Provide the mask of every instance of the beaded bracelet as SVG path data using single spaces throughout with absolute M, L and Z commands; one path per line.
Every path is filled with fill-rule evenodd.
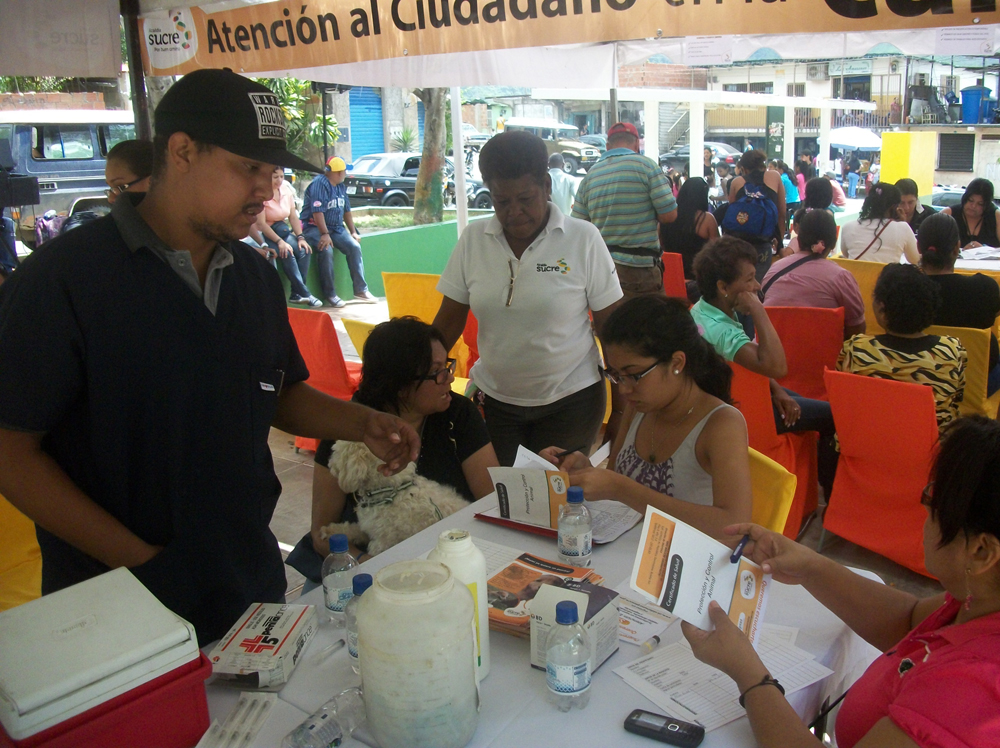
M 785 689 L 779 682 L 768 674 L 766 674 L 760 682 L 749 687 L 740 695 L 738 702 L 741 707 L 745 708 L 745 698 L 748 693 L 754 689 L 763 686 L 773 686 L 777 688 L 783 696 L 785 693 Z

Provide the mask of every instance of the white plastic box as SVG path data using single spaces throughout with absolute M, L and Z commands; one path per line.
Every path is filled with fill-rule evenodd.
M 86 724 L 90 710 L 108 715 L 99 708 L 111 702 L 125 703 L 129 693 L 159 678 L 168 684 L 172 673 L 196 671 L 200 653 L 194 628 L 160 603 L 126 568 L 120 568 L 15 608 L 0 613 L 0 721 L 6 735 L 0 735 L 0 745 L 51 744 L 49 738 L 40 733 L 56 734 L 63 723 Z M 20 742 L 37 735 L 39 741 Z M 77 738 L 75 745 L 91 744 Z M 199 697 L 204 702 L 203 686 Z

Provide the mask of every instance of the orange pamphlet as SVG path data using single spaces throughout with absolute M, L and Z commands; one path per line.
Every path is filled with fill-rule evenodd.
M 705 630 L 713 629 L 708 613 L 708 603 L 712 600 L 718 602 L 737 626 L 754 642 L 762 622 L 771 579 L 760 566 L 745 558 L 731 563 L 732 549 L 688 525 L 652 507 L 648 507 L 629 586 L 643 597 L 684 620 Z
M 556 529 L 558 525 L 559 506 L 566 503 L 566 495 L 569 484 L 568 474 L 564 472 L 531 468 L 503 467 L 492 467 L 488 469 L 497 494 L 501 518 L 541 527 Z

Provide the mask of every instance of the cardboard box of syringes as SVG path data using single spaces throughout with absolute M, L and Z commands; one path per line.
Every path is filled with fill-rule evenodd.
M 218 643 L 209 656 L 217 679 L 230 682 L 241 687 L 265 690 L 278 690 L 286 683 L 299 660 L 303 651 L 317 630 L 317 618 L 315 606 L 256 603 L 251 605 Z

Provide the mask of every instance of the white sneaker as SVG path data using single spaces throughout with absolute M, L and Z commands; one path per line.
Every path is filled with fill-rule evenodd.
M 354 299 L 366 303 L 378 303 L 378 298 L 373 295 L 366 289 L 364 292 L 354 295 Z

